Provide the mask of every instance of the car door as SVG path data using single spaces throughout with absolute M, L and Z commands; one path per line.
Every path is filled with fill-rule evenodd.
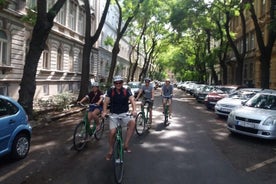
M 8 148 L 8 144 L 13 131 L 16 127 L 16 118 L 15 114 L 18 110 L 10 101 L 3 99 L 0 98 L 0 155 L 5 152 L 6 152 Z

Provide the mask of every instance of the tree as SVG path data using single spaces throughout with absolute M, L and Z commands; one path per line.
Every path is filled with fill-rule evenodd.
M 113 46 L 112 53 L 112 57 L 110 69 L 107 81 L 108 84 L 111 84 L 116 66 L 117 62 L 117 56 L 120 51 L 120 44 L 119 46 L 120 41 L 124 35 L 130 23 L 137 14 L 139 10 L 140 4 L 141 2 L 142 4 L 143 0 L 139 0 L 137 4 L 135 5 L 133 5 L 131 1 L 125 0 L 124 3 L 124 9 L 121 7 L 120 0 L 115 0 L 116 4 L 118 8 L 119 14 L 117 32 L 116 38 Z M 123 18 L 125 18 L 125 22 L 124 20 Z
M 59 11 L 62 7 L 66 0 L 59 0 L 50 8 L 47 13 L 47 0 L 37 0 L 37 18 L 32 33 L 32 38 L 31 38 L 29 50 L 26 55 L 24 68 L 23 71 L 23 75 L 20 84 L 19 97 L 18 101 L 23 107 L 28 115 L 32 118 L 33 104 L 33 100 L 36 88 L 36 75 L 38 63 L 41 55 L 45 47 L 46 40 L 47 40 L 51 30 L 53 26 L 53 21 Z
M 89 80 L 90 62 L 90 58 L 91 50 L 94 44 L 95 44 L 99 37 L 105 22 L 107 14 L 111 0 L 106 0 L 105 8 L 104 9 L 100 22 L 96 31 L 94 35 L 92 37 L 91 34 L 91 20 L 90 5 L 89 0 L 84 0 L 85 4 L 86 20 L 85 39 L 84 47 L 83 48 L 83 53 L 82 70 L 81 81 L 80 90 L 79 94 L 78 99 L 79 100 L 84 97 L 87 93 L 89 85 Z
M 264 39 L 260 25 L 260 24 L 256 15 L 253 3 L 253 0 L 244 0 L 243 2 L 249 5 L 249 10 L 251 14 L 251 17 L 253 21 L 255 28 L 257 41 L 260 53 L 261 73 L 261 87 L 264 88 L 269 88 L 270 80 L 270 65 L 272 52 L 276 38 L 276 19 L 275 14 L 276 8 L 276 4 L 275 0 L 271 0 L 270 9 L 270 21 L 268 25 L 268 36 L 266 45 Z

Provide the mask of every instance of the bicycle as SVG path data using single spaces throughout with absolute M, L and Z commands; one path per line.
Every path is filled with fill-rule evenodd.
M 105 117 L 112 119 L 117 119 L 118 121 L 116 128 L 115 140 L 113 148 L 113 154 L 112 152 L 113 158 L 114 172 L 115 180 L 117 183 L 121 183 L 123 179 L 124 169 L 124 144 L 122 133 L 122 127 L 120 123 L 124 117 L 125 116 L 132 116 L 131 114 L 127 113 L 128 114 L 118 115 L 118 117 L 112 117 L 112 115 L 108 115 Z
M 164 125 L 167 126 L 168 124 L 169 110 L 169 103 L 168 103 L 170 98 L 173 96 L 170 95 L 168 96 L 164 96 L 162 97 L 166 99 L 164 110 Z
M 99 141 L 102 136 L 104 131 L 104 120 L 101 116 L 101 112 L 99 115 L 99 128 L 98 130 L 95 122 L 94 120 L 93 124 L 91 128 L 90 123 L 88 120 L 88 117 L 89 107 L 85 106 L 87 105 L 79 104 L 80 106 L 85 107 L 86 107 L 85 113 L 82 120 L 76 125 L 73 136 L 73 142 L 74 148 L 78 151 L 79 151 L 83 150 L 89 140 L 90 141 L 94 138 Z M 95 104 L 91 104 L 89 105 L 94 105 L 95 107 Z
M 151 127 L 151 123 L 149 121 L 149 116 L 150 106 L 151 100 L 147 100 L 143 103 L 142 101 L 141 108 L 141 112 L 138 113 L 135 120 L 135 130 L 137 134 L 138 136 L 139 134 L 139 136 L 143 134 L 146 128 L 149 129 Z

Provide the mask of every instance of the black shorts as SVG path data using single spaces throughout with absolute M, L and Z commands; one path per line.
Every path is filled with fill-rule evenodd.
M 153 100 L 144 98 L 142 102 L 144 106 L 146 102 L 147 103 L 149 104 L 149 108 L 151 108 L 152 110 L 153 104 Z

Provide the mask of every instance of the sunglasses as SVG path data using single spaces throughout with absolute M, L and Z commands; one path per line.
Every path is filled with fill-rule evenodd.
M 121 84 L 123 83 L 121 82 L 115 82 L 114 84 L 116 85 Z

